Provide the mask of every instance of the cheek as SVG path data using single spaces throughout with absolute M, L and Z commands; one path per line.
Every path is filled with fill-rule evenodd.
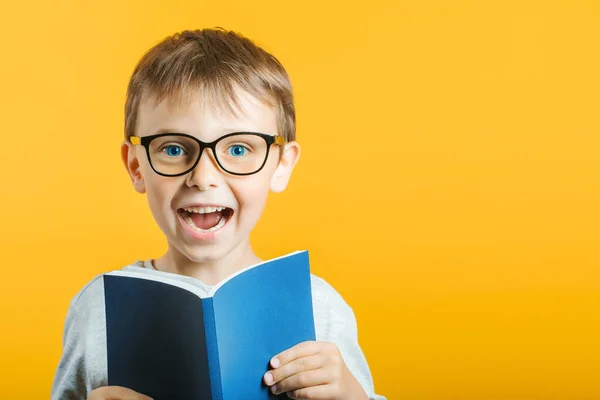
M 269 184 L 270 180 L 259 175 L 258 179 L 254 179 L 240 182 L 232 187 L 240 206 L 243 211 L 247 213 L 249 212 L 253 214 L 252 219 L 254 220 L 259 218 L 266 203 L 269 192 Z
M 147 197 L 150 208 L 154 216 L 157 220 L 162 218 L 170 208 L 173 197 L 176 191 L 177 185 L 174 179 L 168 180 L 162 179 L 164 178 L 157 175 L 146 182 Z

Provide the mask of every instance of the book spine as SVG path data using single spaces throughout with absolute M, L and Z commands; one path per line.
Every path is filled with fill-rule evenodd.
M 220 365 L 215 320 L 213 301 L 212 297 L 202 299 L 203 305 L 203 311 L 205 330 L 206 345 L 207 349 L 209 370 L 212 400 L 223 400 Z

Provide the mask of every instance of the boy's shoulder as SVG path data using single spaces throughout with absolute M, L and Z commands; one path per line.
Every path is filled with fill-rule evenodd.
M 311 284 L 313 297 L 322 302 L 326 304 L 330 304 L 332 307 L 341 308 L 350 308 L 340 293 L 330 284 L 324 279 L 316 275 L 311 273 Z
M 352 327 L 356 322 L 355 316 L 353 310 L 338 291 L 324 279 L 311 273 L 311 282 L 315 322 L 317 326 L 331 326 L 335 325 L 339 327 Z
M 102 273 L 95 276 L 82 287 L 72 298 L 70 302 L 70 308 L 73 309 L 86 308 L 93 304 L 99 303 L 104 304 L 104 275 L 108 272 L 126 269 L 133 267 L 140 267 L 143 265 L 143 261 L 138 260 L 131 264 Z
M 78 308 L 82 303 L 86 303 L 94 299 L 98 299 L 98 295 L 103 293 L 103 274 L 99 274 L 87 283 L 75 294 L 71 300 L 70 304 L 71 308 Z

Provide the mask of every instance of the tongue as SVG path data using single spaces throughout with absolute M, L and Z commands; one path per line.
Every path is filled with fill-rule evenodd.
M 217 211 L 217 212 L 202 214 L 193 212 L 188 214 L 190 216 L 196 227 L 207 230 L 217 225 L 220 220 L 222 216 L 222 212 Z

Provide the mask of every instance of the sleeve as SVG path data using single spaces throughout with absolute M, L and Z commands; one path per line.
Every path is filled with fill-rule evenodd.
M 345 324 L 340 327 L 337 345 L 348 368 L 364 389 L 370 400 L 386 400 L 384 397 L 375 393 L 373 379 L 367 361 L 361 348 L 358 342 L 358 332 L 356 319 L 354 313 L 350 307 L 348 307 Z
M 358 335 L 357 322 L 353 310 L 336 290 L 323 280 L 313 275 L 312 279 L 313 289 L 313 302 L 317 340 L 335 343 L 338 347 L 346 365 L 365 391 L 370 400 L 386 400 L 385 397 L 375 393 L 373 379 L 367 361 L 358 341 Z
M 84 287 L 73 299 L 70 303 L 64 326 L 63 339 L 63 352 L 56 371 L 51 392 L 51 400 L 85 400 L 90 392 L 94 389 L 108 384 L 106 353 L 106 338 L 104 306 L 103 279 L 97 278 Z
M 63 352 L 54 378 L 51 395 L 51 400 L 75 400 L 86 399 L 86 391 L 85 351 L 84 333 L 82 330 L 82 322 L 72 301 L 69 308 L 64 326 L 63 341 Z

